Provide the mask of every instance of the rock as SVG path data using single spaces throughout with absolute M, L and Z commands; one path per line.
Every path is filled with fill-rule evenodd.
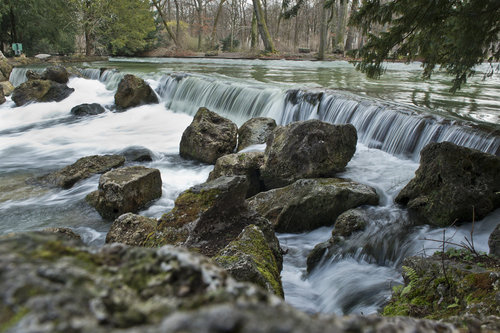
M 159 169 L 148 168 L 141 166 L 130 166 L 108 171 L 100 177 L 98 189 L 87 196 L 87 201 L 99 212 L 101 216 L 107 219 L 114 219 L 123 214 L 130 212 L 135 213 L 151 201 L 162 196 L 162 181 Z
M 130 213 L 126 213 L 115 219 L 106 237 L 106 243 L 111 243 L 116 242 L 134 246 L 141 246 L 145 239 L 153 232 L 154 233 L 158 220 Z
M 213 170 L 206 181 L 210 181 L 222 176 L 232 176 L 239 175 L 246 176 L 249 183 L 249 185 L 246 197 L 250 197 L 260 192 L 264 189 L 260 177 L 260 168 L 262 167 L 264 159 L 264 152 L 251 152 L 247 153 L 242 153 L 225 155 L 217 159 Z
M 15 89 L 12 95 L 12 99 L 16 104 L 18 106 L 33 102 L 50 102 L 54 101 L 58 102 L 66 98 L 74 92 L 74 88 L 69 88 L 67 85 L 47 80 L 32 80 L 26 82 L 15 88 Z
M 332 237 L 326 241 L 316 245 L 307 256 L 307 272 L 310 273 L 320 262 L 323 258 L 327 259 L 336 254 L 345 241 L 345 239 L 353 235 L 354 233 L 365 230 L 368 223 L 369 219 L 365 210 L 357 208 L 353 209 L 350 209 L 339 215 L 336 220 L 332 232 Z
M 407 206 L 409 211 L 419 223 L 425 223 L 436 226 L 443 227 L 462 222 L 482 219 L 490 212 L 500 207 L 500 156 L 491 155 L 472 149 L 463 147 L 447 142 L 429 144 L 421 152 L 420 166 L 417 170 L 414 177 L 403 189 L 396 198 L 396 202 Z
M 247 121 L 239 128 L 238 133 L 238 152 L 249 146 L 257 144 L 265 144 L 272 131 L 277 127 L 275 120 L 271 118 L 257 117 L 259 118 L 253 118 Z
M 292 333 L 357 332 L 407 332 L 424 333 L 429 332 L 452 333 L 459 332 L 448 324 L 409 318 L 385 318 L 377 316 L 364 317 L 357 315 L 342 317 L 324 315 L 312 317 L 293 308 L 277 297 L 253 285 L 236 281 L 223 270 L 207 258 L 184 249 L 168 246 L 153 249 L 114 244 L 96 248 L 88 247 L 75 240 L 68 240 L 55 234 L 39 233 L 27 233 L 0 237 L 0 282 L 0 321 L 2 330 L 7 333 L 20 332 L 58 333 L 67 332 L 93 332 L 97 333 L 128 332 L 163 333 L 167 332 L 206 333 L 234 332 L 243 333 L 284 332 Z
M 277 232 L 301 232 L 315 229 L 321 226 L 333 225 L 339 215 L 349 209 L 362 205 L 378 205 L 379 198 L 374 188 L 354 182 L 336 178 L 323 178 L 319 179 L 301 179 L 289 186 L 260 193 L 247 200 L 248 205 L 270 221 Z
M 144 147 L 138 146 L 133 146 L 125 149 L 120 152 L 120 155 L 126 156 L 125 157 L 127 161 L 136 162 L 149 162 L 153 161 L 153 159 L 154 153 L 150 150 Z
M 365 211 L 360 209 L 350 209 L 339 216 L 336 220 L 332 231 L 332 235 L 336 235 L 344 237 L 349 237 L 355 232 L 361 231 L 365 229 L 369 221 Z
M 155 93 L 151 88 L 144 80 L 133 75 L 128 74 L 123 77 L 119 84 L 117 91 L 115 95 L 115 102 L 116 106 L 122 109 L 125 109 L 145 104 L 155 104 L 159 103 L 158 98 Z
M 0 82 L 3 81 L 8 81 L 11 73 L 12 71 L 12 66 L 10 65 L 5 57 L 1 58 L 0 59 Z
M 275 257 L 269 246 L 265 236 L 259 227 L 252 225 L 245 227 L 237 239 L 229 243 L 214 259 L 217 263 L 226 269 L 236 280 L 241 281 L 252 282 L 273 293 L 279 296 L 284 297 L 280 274 L 281 269 L 279 267 Z
M 33 70 L 27 70 L 25 75 L 27 80 L 41 80 L 42 78 L 42 74 Z
M 101 105 L 97 103 L 88 104 L 84 103 L 86 104 L 81 104 L 76 106 L 71 109 L 70 113 L 76 116 L 86 116 L 97 115 L 105 112 L 105 109 Z
M 76 240 L 81 241 L 81 237 L 71 229 L 70 228 L 50 227 L 51 228 L 46 228 L 42 230 L 42 232 L 51 233 L 57 234 L 62 236 L 69 240 Z
M 0 89 L 0 104 L 2 104 L 6 102 L 6 100 L 2 89 Z
M 4 82 L 0 82 L 0 90 L 2 90 L 5 97 L 6 96 L 10 96 L 14 90 L 15 89 L 11 82 L 9 81 L 2 81 Z
M 499 223 L 490 235 L 488 240 L 489 250 L 489 254 L 492 255 L 496 256 L 500 258 L 500 225 Z
M 341 239 L 331 239 L 330 240 L 317 244 L 311 251 L 308 255 L 306 261 L 307 273 L 311 273 L 318 265 L 325 256 L 326 253 L 331 250 L 331 249 L 337 242 L 341 242 Z
M 237 126 L 230 120 L 220 116 L 216 113 L 202 107 L 197 112 L 192 122 L 183 133 L 180 145 L 180 157 L 197 160 L 209 164 L 214 164 L 219 157 L 233 153 L 236 147 L 237 141 Z
M 144 233 L 143 241 L 137 244 L 149 247 L 156 247 L 168 244 L 186 247 L 200 253 L 211 257 L 218 256 L 226 268 L 231 267 L 230 272 L 234 272 L 238 279 L 256 283 L 282 295 L 279 274 L 282 268 L 282 251 L 270 222 L 255 212 L 247 208 L 244 200 L 248 185 L 246 178 L 242 176 L 222 177 L 193 187 L 179 195 L 171 212 L 163 215 L 158 222 L 156 229 L 153 233 Z M 226 260 L 230 254 L 238 252 L 241 257 L 237 263 Z M 254 225 L 259 231 L 252 230 L 243 231 L 248 225 Z M 263 237 L 255 239 L 251 242 L 247 242 L 248 235 Z M 254 270 L 260 271 L 258 275 Z M 273 257 L 271 260 L 269 254 Z
M 114 168 L 122 166 L 125 161 L 125 157 L 118 155 L 94 155 L 92 156 L 84 157 L 77 160 L 74 164 L 67 166 L 60 170 L 41 177 L 35 181 L 43 184 L 47 184 L 67 189 L 72 187 L 78 181 L 91 177 L 92 175 L 104 173 Z
M 58 83 L 65 84 L 69 81 L 69 74 L 65 67 L 61 66 L 51 66 L 46 68 L 42 75 L 42 80 L 47 80 L 54 81 Z
M 265 155 L 265 163 L 261 173 L 266 188 L 270 189 L 288 185 L 301 178 L 314 178 L 331 177 L 343 170 L 352 157 L 356 149 L 357 135 L 353 125 L 334 125 L 317 120 L 310 120 L 303 122 L 296 122 L 283 127 L 276 128 L 268 140 Z
M 383 311 L 383 315 L 398 316 L 410 316 L 419 318 L 436 319 L 444 321 L 458 322 L 460 326 L 465 324 L 460 318 L 474 318 L 477 326 L 487 330 L 496 331 L 500 330 L 500 316 L 498 318 L 500 274 L 498 270 L 498 261 L 494 262 L 481 262 L 480 257 L 474 258 L 472 253 L 465 250 L 458 250 L 454 249 L 443 254 L 435 254 L 430 257 L 411 257 L 404 260 L 403 267 L 403 275 L 405 286 L 395 288 L 391 299 Z M 491 317 L 497 318 L 491 323 Z M 495 267 L 488 267 L 489 263 Z
M 244 199 L 248 186 L 247 178 L 241 176 L 221 177 L 209 182 L 197 185 L 180 194 L 176 200 L 174 208 L 160 218 L 156 233 L 144 245 L 154 247 L 167 244 L 199 247 L 199 252 L 212 257 L 215 254 L 238 236 L 243 228 L 251 223 L 238 218 L 245 207 Z

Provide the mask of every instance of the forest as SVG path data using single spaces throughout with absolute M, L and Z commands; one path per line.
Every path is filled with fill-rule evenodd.
M 0 5 L 1 41 L 3 53 L 7 52 L 11 43 L 23 43 L 27 54 L 47 53 L 58 54 L 83 53 L 87 55 L 139 55 L 147 51 L 161 47 L 190 51 L 207 51 L 219 48 L 225 51 L 236 51 L 263 48 L 268 51 L 297 52 L 319 51 L 321 41 L 326 51 L 342 53 L 361 45 L 363 40 L 360 30 L 347 25 L 351 13 L 356 12 L 361 1 L 321 0 L 301 0 L 294 2 L 287 0 L 256 0 L 252 2 L 240 0 L 79 0 L 9 0 Z M 264 37 L 260 47 L 258 37 L 259 33 Z M 320 33 L 323 29 L 327 38 L 323 39 Z

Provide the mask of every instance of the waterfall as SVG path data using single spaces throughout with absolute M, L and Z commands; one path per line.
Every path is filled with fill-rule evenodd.
M 10 75 L 9 80 L 12 84 L 15 88 L 16 87 L 27 81 L 26 74 L 29 70 L 30 70 L 34 72 L 41 73 L 43 72 L 45 68 L 24 68 L 14 67 Z
M 176 74 L 162 77 L 157 91 L 169 109 L 193 115 L 199 107 L 204 106 L 239 123 L 249 118 L 261 116 L 268 116 L 276 119 L 279 124 L 284 125 L 294 121 L 317 119 L 335 124 L 353 124 L 358 132 L 358 140 L 369 147 L 380 149 L 396 156 L 418 161 L 421 149 L 431 142 L 449 141 L 459 145 L 480 150 L 492 154 L 500 155 L 500 137 L 497 131 L 489 131 L 457 119 L 449 119 L 439 115 L 435 115 L 421 108 L 398 105 L 392 103 L 359 96 L 345 92 L 332 90 L 312 91 L 297 89 L 285 90 L 277 88 L 266 88 L 233 82 L 227 82 L 194 75 Z

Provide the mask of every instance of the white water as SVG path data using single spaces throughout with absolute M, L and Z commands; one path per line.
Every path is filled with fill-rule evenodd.
M 181 159 L 178 154 L 178 147 L 182 133 L 199 106 L 205 106 L 229 117 L 239 124 L 254 116 L 271 116 L 282 124 L 297 120 L 316 118 L 335 123 L 353 123 L 358 129 L 359 142 L 355 156 L 341 176 L 374 186 L 381 198 L 381 206 L 368 208 L 372 220 L 367 230 L 353 237 L 341 252 L 321 264 L 308 277 L 305 272 L 305 257 L 315 245 L 330 238 L 331 228 L 322 228 L 309 233 L 278 235 L 282 246 L 288 250 L 282 275 L 287 301 L 297 307 L 310 312 L 365 313 L 377 312 L 390 295 L 391 286 L 402 282 L 399 268 L 405 256 L 433 252 L 436 244 L 423 238 L 440 238 L 443 230 L 424 227 L 409 227 L 406 222 L 406 212 L 393 204 L 393 198 L 412 177 L 418 165 L 419 150 L 429 142 L 448 140 L 499 155 L 500 139 L 487 129 L 477 129 L 472 120 L 464 121 L 456 114 L 447 117 L 445 112 L 367 97 L 370 93 L 355 94 L 338 90 L 298 89 L 302 87 L 285 82 L 291 73 L 300 76 L 304 71 L 299 63 L 273 62 L 266 65 L 267 75 L 262 78 L 242 72 L 228 71 L 207 76 L 199 73 L 206 70 L 207 64 L 193 61 L 180 61 L 183 70 L 193 70 L 193 74 L 172 73 L 178 69 L 168 64 L 157 71 L 143 68 L 130 71 L 146 78 L 162 99 L 160 104 L 137 107 L 121 113 L 112 112 L 114 90 L 124 73 L 111 69 L 100 75 L 100 69 L 87 68 L 81 72 L 92 79 L 72 78 L 68 84 L 76 90 L 69 98 L 58 103 L 34 104 L 16 108 L 10 98 L 0 109 L 0 233 L 39 229 L 50 226 L 71 227 L 90 244 L 102 244 L 110 223 L 102 220 L 98 214 L 84 202 L 85 195 L 97 188 L 98 176 L 80 182 L 71 190 L 41 189 L 26 184 L 25 179 L 61 168 L 81 157 L 96 154 L 117 153 L 128 147 L 141 146 L 153 151 L 154 161 L 143 165 L 160 169 L 163 182 L 163 196 L 140 214 L 158 217 L 173 207 L 173 202 L 179 193 L 193 185 L 204 181 L 213 167 Z M 475 225 L 475 243 L 478 250 L 487 251 L 487 236 L 500 220 L 500 209 Z M 70 115 L 70 109 L 80 103 L 101 103 L 108 110 L 101 115 L 85 118 L 75 118 Z M 456 230 L 448 230 L 446 234 L 461 242 L 471 226 L 467 224 Z M 25 71 L 16 68 L 10 79 L 18 84 L 22 83 Z M 263 66 L 259 61 L 237 61 L 230 64 L 241 66 Z M 314 70 L 327 71 L 326 63 L 317 63 Z M 225 61 L 215 61 L 214 66 L 222 66 Z

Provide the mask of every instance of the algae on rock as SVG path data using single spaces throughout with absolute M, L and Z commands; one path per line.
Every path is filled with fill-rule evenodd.
M 495 331 L 500 329 L 500 319 L 498 315 L 500 311 L 500 264 L 499 260 L 487 259 L 486 264 L 478 264 L 474 258 L 467 260 L 467 250 L 453 250 L 443 254 L 439 252 L 428 258 L 416 257 L 407 258 L 403 264 L 403 275 L 406 285 L 395 287 L 390 301 L 383 311 L 383 315 L 390 316 L 407 316 L 446 321 L 462 326 L 478 323 L 485 328 Z M 493 264 L 493 267 L 482 267 L 489 264 Z

